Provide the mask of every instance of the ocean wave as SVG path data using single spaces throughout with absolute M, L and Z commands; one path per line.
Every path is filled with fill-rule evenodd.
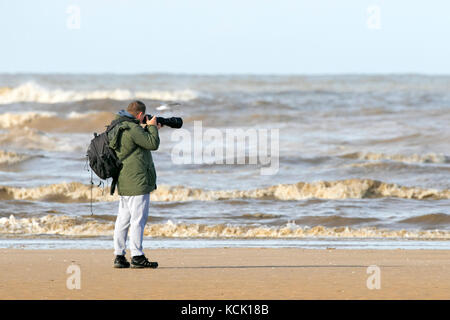
M 418 154 L 407 155 L 399 154 L 389 154 L 369 152 L 357 152 L 353 153 L 350 153 L 340 156 L 341 158 L 363 160 L 388 160 L 401 162 L 412 163 L 439 163 L 441 164 L 446 163 L 450 163 L 450 157 L 443 154 L 434 153 L 422 154 L 424 155 Z
M 307 225 L 320 225 L 328 227 L 348 226 L 375 222 L 380 220 L 372 217 L 348 217 L 336 215 L 326 216 L 304 216 L 294 221 L 296 224 Z
M 52 118 L 56 117 L 56 113 L 50 112 L 43 112 L 38 111 L 34 112 L 14 113 L 4 113 L 0 114 L 0 128 L 7 129 L 17 127 L 23 127 L 35 120 L 40 120 L 48 118 Z
M 47 132 L 61 132 L 65 133 L 102 131 L 114 118 L 114 113 L 110 112 L 88 112 L 84 113 L 72 112 L 65 116 L 61 116 L 53 112 L 38 112 L 10 113 L 6 113 L 0 114 L 0 128 L 5 129 L 14 129 L 25 128 L 35 129 Z
M 1 150 L 0 151 L 0 166 L 10 165 L 15 164 L 22 162 L 31 158 L 33 156 L 22 154 L 18 154 L 18 153 Z
M 263 226 L 248 226 L 219 224 L 213 225 L 197 224 L 175 223 L 170 220 L 162 224 L 147 224 L 144 230 L 144 235 L 148 237 L 181 238 L 308 238 L 312 237 L 317 238 L 384 238 L 433 239 L 450 240 L 450 231 L 436 230 L 417 231 L 403 230 L 386 230 L 373 227 L 356 228 L 346 227 L 325 227 L 321 226 L 309 227 L 302 227 L 292 223 L 277 227 Z M 114 222 L 104 221 L 100 222 L 92 218 L 88 218 L 48 215 L 41 217 L 23 218 L 17 219 L 12 215 L 8 218 L 0 218 L 0 233 L 7 234 L 40 234 L 72 236 L 112 236 L 114 231 Z
M 400 223 L 413 224 L 421 225 L 436 226 L 441 226 L 445 224 L 450 224 L 450 216 L 449 214 L 441 213 L 434 213 L 430 214 L 427 214 L 414 217 L 407 218 L 400 221 L 399 220 Z
M 65 203 L 70 202 L 90 202 L 91 190 L 90 186 L 75 182 L 70 183 L 63 183 L 43 186 L 32 188 L 22 188 L 3 186 L 0 187 L 0 200 L 33 200 L 55 202 L 61 202 Z M 92 188 L 93 201 L 113 201 L 118 200 L 117 196 L 112 197 L 108 196 L 109 191 L 98 188 Z
M 50 90 L 32 82 L 28 82 L 13 88 L 4 87 L 0 89 L 0 104 L 9 104 L 19 102 L 31 102 L 47 104 L 70 102 L 74 102 L 86 100 L 96 100 L 105 99 L 120 100 L 147 99 L 165 101 L 188 101 L 197 98 L 197 93 L 188 89 L 184 90 L 166 91 L 153 90 L 149 91 L 135 91 L 124 89 L 104 90 L 79 91 L 58 89 Z
M 255 213 L 251 214 L 244 214 L 237 218 L 252 219 L 258 220 L 261 219 L 271 219 L 280 218 L 281 216 L 276 214 L 258 213 Z
M 84 140 L 79 138 L 75 140 L 73 136 L 53 135 L 47 133 L 33 128 L 24 127 L 22 128 L 12 128 L 0 135 L 0 146 L 34 150 L 59 151 L 70 152 L 76 151 L 78 152 L 85 151 L 89 143 L 89 139 Z
M 211 201 L 237 199 L 271 199 L 284 201 L 295 200 L 303 200 L 312 198 L 327 199 L 344 199 L 353 198 L 358 199 L 391 197 L 420 200 L 425 199 L 450 199 L 450 190 L 425 189 L 423 188 L 402 186 L 369 179 L 349 179 L 334 181 L 321 181 L 308 183 L 302 182 L 294 184 L 282 184 L 250 190 L 208 190 L 178 186 L 160 185 L 151 195 L 151 200 L 163 202 L 182 201 Z M 75 182 L 28 188 L 21 188 L 4 186 L 0 187 L 0 199 L 7 200 L 29 200 L 63 202 L 90 202 L 91 186 Z M 109 188 L 93 188 L 93 201 L 118 201 L 118 195 L 109 196 Z

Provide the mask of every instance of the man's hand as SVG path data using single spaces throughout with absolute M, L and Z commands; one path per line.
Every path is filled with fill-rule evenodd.
M 147 125 L 152 125 L 156 126 L 158 130 L 161 128 L 161 124 L 157 123 L 156 116 L 153 116 L 152 119 L 148 120 L 147 118 Z

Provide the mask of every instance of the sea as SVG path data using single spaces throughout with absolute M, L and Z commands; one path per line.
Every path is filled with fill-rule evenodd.
M 86 152 L 94 133 L 102 133 L 117 113 L 135 99 L 146 103 L 147 113 L 163 117 L 182 117 L 184 126 L 178 130 L 165 126 L 160 129 L 160 148 L 152 153 L 157 173 L 157 189 L 151 193 L 149 217 L 144 236 L 144 248 L 271 247 L 378 249 L 450 249 L 450 76 L 408 74 L 282 75 L 108 74 L 0 74 L 0 248 L 51 249 L 111 249 L 119 196 L 109 194 L 110 180 L 101 180 L 88 168 Z M 231 132 L 243 134 L 244 140 L 234 139 Z

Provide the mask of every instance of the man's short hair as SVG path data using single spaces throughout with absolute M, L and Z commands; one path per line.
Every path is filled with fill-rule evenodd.
M 146 107 L 144 103 L 140 101 L 137 100 L 132 102 L 128 105 L 127 110 L 128 112 L 136 116 L 139 112 L 141 112 L 145 113 L 146 109 Z

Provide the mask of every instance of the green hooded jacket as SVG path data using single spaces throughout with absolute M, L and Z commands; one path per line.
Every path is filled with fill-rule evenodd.
M 124 121 L 117 125 L 108 133 L 109 145 L 116 153 L 118 157 L 122 162 L 123 166 L 120 172 L 117 184 L 118 194 L 124 196 L 133 196 L 147 194 L 156 189 L 156 172 L 150 150 L 158 150 L 160 141 L 157 127 L 152 125 L 142 128 L 137 119 L 129 117 L 133 121 Z M 117 119 L 124 115 L 119 113 L 116 117 Z

